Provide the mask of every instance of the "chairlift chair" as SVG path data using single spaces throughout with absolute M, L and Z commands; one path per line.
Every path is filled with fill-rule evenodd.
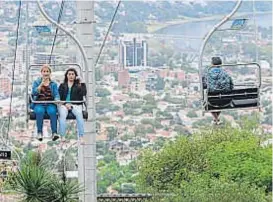
M 215 112 L 219 111 L 235 109 L 257 108 L 260 109 L 260 98 L 261 76 L 261 66 L 257 63 L 254 62 L 252 63 L 225 64 L 218 66 L 225 67 L 234 67 L 243 66 L 245 67 L 251 65 L 256 66 L 258 73 L 258 82 L 250 84 L 244 84 L 238 85 L 234 84 L 234 89 L 229 92 L 210 92 L 205 88 L 201 88 L 203 92 L 202 91 L 203 98 L 202 102 L 203 112 Z M 204 86 L 205 82 L 202 82 L 201 85 Z M 206 86 L 208 86 L 208 81 L 206 81 Z M 208 71 L 209 67 L 207 70 Z
M 29 119 L 30 120 L 36 120 L 36 115 L 32 109 L 30 109 L 30 105 L 31 103 L 50 104 L 57 104 L 62 102 L 66 102 L 67 104 L 67 101 L 37 101 L 33 100 L 33 96 L 32 96 L 30 91 L 27 91 L 26 93 L 27 113 L 27 123 Z M 82 115 L 83 113 L 83 118 L 87 120 L 88 119 L 88 115 L 86 101 L 85 99 L 81 101 L 70 101 L 70 103 L 81 103 L 83 104 L 83 108 Z M 72 66 L 76 66 L 80 71 L 80 75 L 82 75 L 82 69 L 80 65 L 75 63 L 65 63 L 63 64 L 49 64 L 50 67 L 63 66 L 71 67 Z M 40 68 L 42 64 L 33 64 L 29 66 L 27 73 L 26 85 L 26 89 L 28 89 L 29 81 L 29 73 L 30 69 L 35 68 Z M 69 112 L 66 119 L 69 120 L 75 120 L 76 118 L 72 112 Z M 49 119 L 49 115 L 46 113 L 45 112 L 44 119 Z M 58 113 L 57 111 L 57 115 L 58 117 Z

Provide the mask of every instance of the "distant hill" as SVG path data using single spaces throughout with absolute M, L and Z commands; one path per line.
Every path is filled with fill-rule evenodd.
M 114 32 L 135 32 L 135 26 L 143 32 L 145 32 L 145 26 L 143 22 L 147 23 L 153 21 L 164 22 L 177 19 L 196 18 L 200 18 L 214 15 L 225 14 L 229 13 L 235 5 L 236 1 L 206 1 L 197 0 L 193 1 L 181 1 L 177 2 L 161 1 L 122 1 L 118 13 L 116 17 L 116 22 L 113 29 Z M 98 22 L 104 23 L 108 23 L 111 19 L 118 1 L 112 2 L 103 1 L 96 3 L 95 12 Z M 258 1 L 254 4 L 257 12 L 268 11 L 272 11 L 272 3 L 269 1 Z M 242 3 L 241 7 L 238 12 L 252 12 L 252 8 L 253 6 L 252 1 L 247 1 Z

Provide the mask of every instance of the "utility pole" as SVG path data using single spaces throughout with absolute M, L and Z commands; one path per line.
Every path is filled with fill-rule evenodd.
M 87 66 L 85 66 L 85 80 L 87 87 L 87 103 L 88 119 L 85 123 L 84 145 L 79 146 L 78 172 L 79 176 L 79 180 L 84 186 L 85 190 L 80 196 L 80 201 L 85 202 L 97 202 L 97 194 L 96 171 L 96 121 L 95 117 L 96 113 L 95 108 L 95 72 L 93 51 L 94 45 L 94 34 L 93 30 L 94 16 L 94 1 L 76 1 L 77 7 L 77 37 L 79 41 L 82 45 L 87 57 Z
M 94 15 L 94 1 L 76 1 L 77 9 L 77 39 L 73 34 L 68 31 L 61 25 L 56 22 L 48 16 L 44 10 L 40 0 L 37 0 L 38 7 L 43 16 L 50 22 L 71 37 L 78 47 L 83 57 L 85 77 L 85 82 L 87 86 L 87 97 L 86 99 L 87 103 L 88 119 L 85 123 L 84 128 L 85 132 L 84 137 L 84 144 L 78 144 L 78 173 L 79 181 L 84 187 L 85 191 L 79 195 L 80 202 L 97 202 L 97 195 L 96 172 L 96 124 L 95 113 L 96 115 L 95 106 L 95 71 L 93 55 L 94 39 L 93 31 Z
M 29 58 L 30 60 L 29 55 L 29 30 L 28 23 L 29 11 L 28 13 L 29 9 L 29 1 L 26 1 L 26 22 L 25 20 L 26 26 L 25 24 L 26 32 L 26 40 L 25 55 L 26 59 L 25 57 L 25 68 L 26 78 L 29 78 Z M 28 102 L 28 82 L 26 82 L 25 92 L 25 96 L 26 102 L 27 104 Z M 26 128 L 28 128 L 28 105 L 26 104 Z

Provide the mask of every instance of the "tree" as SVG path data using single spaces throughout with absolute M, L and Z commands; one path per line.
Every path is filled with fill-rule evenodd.
M 267 193 L 269 198 L 272 188 L 272 174 L 271 172 L 272 158 L 271 146 L 261 147 L 260 142 L 263 137 L 255 135 L 255 131 L 251 129 L 235 129 L 228 127 L 210 131 L 202 131 L 202 134 L 195 134 L 189 137 L 182 136 L 175 141 L 164 145 L 163 149 L 155 153 L 151 150 L 146 150 L 141 154 L 139 162 L 139 173 L 137 183 L 139 187 L 143 187 L 147 190 L 158 192 L 176 193 L 180 196 L 173 200 L 161 200 L 164 201 L 217 201 L 218 198 L 223 197 L 223 201 L 266 201 Z M 251 193 L 252 200 L 247 196 L 251 191 L 256 193 L 253 195 Z M 212 200 L 214 192 L 216 200 Z M 239 191 L 232 191 L 237 187 Z M 187 196 L 187 200 L 181 200 Z M 256 194 L 258 198 L 253 196 Z
M 146 102 L 148 104 L 155 105 L 156 103 L 156 102 L 153 95 L 149 94 L 145 95 L 143 98 Z
M 198 117 L 196 112 L 193 110 L 192 110 L 187 113 L 187 117 L 191 118 Z
M 103 75 L 102 71 L 98 68 L 96 68 L 95 71 L 95 77 L 96 81 L 100 81 L 102 79 Z
M 164 90 L 165 86 L 165 82 L 163 78 L 159 77 L 158 77 L 156 81 L 156 83 L 155 87 L 157 91 Z
M 223 179 L 212 179 L 207 176 L 196 176 L 191 178 L 193 178 L 191 183 L 183 183 L 184 193 L 178 192 L 177 195 L 179 195 L 175 197 L 171 200 L 164 200 L 167 202 L 182 202 L 195 201 L 210 202 L 214 201 L 229 202 L 233 201 L 240 202 L 249 202 L 247 201 L 256 202 L 266 202 L 267 200 L 265 195 L 263 189 L 257 188 L 256 186 L 252 186 L 248 183 L 244 182 L 241 183 L 229 182 Z
M 131 22 L 133 23 L 129 23 L 128 26 L 128 32 L 131 33 L 147 33 L 147 28 L 144 23 L 140 22 Z
M 116 138 L 117 134 L 117 128 L 113 127 L 107 127 L 107 136 L 109 141 L 114 140 Z
M 97 88 L 96 91 L 96 96 L 101 97 L 106 97 L 112 94 L 110 92 L 108 89 L 104 88 Z

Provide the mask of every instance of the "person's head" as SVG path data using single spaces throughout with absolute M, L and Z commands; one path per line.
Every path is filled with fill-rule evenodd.
M 220 57 L 213 57 L 212 56 L 211 63 L 213 66 L 217 66 L 222 65 L 222 61 Z
M 44 64 L 41 69 L 41 74 L 43 79 L 50 79 L 51 73 L 51 68 L 48 66 L 50 65 Z
M 65 74 L 64 83 L 67 83 L 68 81 L 71 82 L 75 82 L 76 79 L 78 75 L 77 71 L 73 68 L 69 68 L 66 72 Z

